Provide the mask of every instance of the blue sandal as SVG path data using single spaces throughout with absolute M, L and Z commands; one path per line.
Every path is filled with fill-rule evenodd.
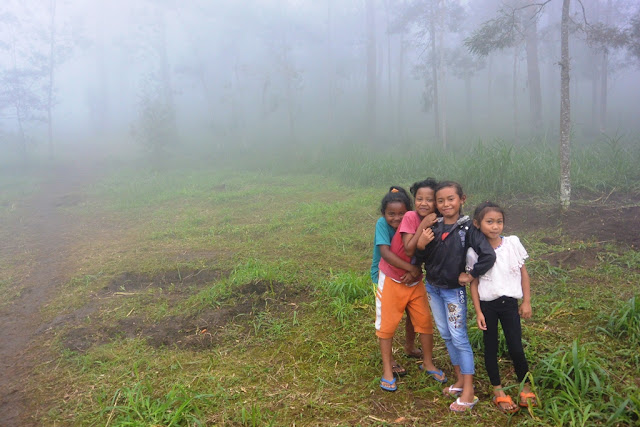
M 397 389 L 396 381 L 396 377 L 395 377 L 390 381 L 383 378 L 380 379 L 380 388 L 385 391 L 391 392 L 395 392 Z
M 432 378 L 438 382 L 443 384 L 447 382 L 448 380 L 446 376 L 442 370 L 426 370 L 426 373 L 430 375 Z M 420 370 L 424 371 L 425 369 L 422 364 L 419 367 Z M 439 379 L 438 377 L 439 376 L 443 379 Z

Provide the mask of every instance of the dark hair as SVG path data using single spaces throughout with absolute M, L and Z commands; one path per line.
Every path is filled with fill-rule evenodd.
M 479 224 L 487 213 L 491 211 L 494 211 L 502 214 L 504 221 L 505 217 L 504 210 L 498 205 L 490 201 L 486 201 L 481 203 L 477 206 L 475 210 L 473 219 Z
M 443 189 L 449 187 L 453 187 L 456 191 L 456 192 L 461 199 L 463 198 L 464 194 L 463 190 L 460 184 L 454 181 L 443 181 L 438 183 L 434 191 L 434 194 Z M 459 214 L 462 215 L 462 204 L 460 208 Z
M 422 181 L 416 182 L 410 187 L 410 192 L 415 199 L 418 190 L 422 188 L 431 188 L 435 192 L 436 186 L 437 188 L 438 182 L 433 178 L 426 178 L 426 179 Z
M 412 210 L 412 204 L 408 194 L 404 188 L 397 186 L 392 186 L 387 194 L 383 198 L 381 202 L 381 206 L 380 210 L 383 217 L 384 216 L 388 203 L 399 202 L 403 203 L 408 211 Z

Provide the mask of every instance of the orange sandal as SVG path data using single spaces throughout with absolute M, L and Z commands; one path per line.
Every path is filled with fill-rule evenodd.
M 521 391 L 520 396 L 519 406 L 524 407 L 536 407 L 537 405 L 537 398 L 534 392 L 522 392 Z
M 519 411 L 519 407 L 515 404 L 510 396 L 494 396 L 492 401 L 497 408 L 502 412 L 508 414 L 513 414 Z M 501 403 L 505 403 L 509 405 L 508 408 L 501 405 Z

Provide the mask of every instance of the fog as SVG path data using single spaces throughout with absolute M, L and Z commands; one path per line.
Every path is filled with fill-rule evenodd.
M 209 149 L 265 147 L 305 147 L 365 143 L 382 147 L 407 143 L 426 147 L 453 146 L 496 138 L 521 145 L 535 140 L 557 143 L 560 101 L 560 20 L 562 0 L 551 0 L 542 8 L 527 0 L 421 1 L 359 0 L 126 0 L 56 0 L 33 2 L 5 0 L 0 7 L 2 76 L 0 82 L 0 157 L 16 158 L 84 149 L 115 147 L 135 153 L 150 151 L 187 151 L 202 147 Z M 571 2 L 572 29 L 570 39 L 573 144 L 585 144 L 607 135 L 620 135 L 637 143 L 640 126 L 640 66 L 638 40 L 632 38 L 632 18 L 638 19 L 639 5 L 635 1 L 587 0 Z M 515 16 L 517 23 L 510 43 L 483 56 L 470 54 L 469 39 L 487 22 L 503 14 Z M 617 29 L 624 41 L 592 42 L 587 31 L 599 23 Z M 531 85 L 534 74 L 539 75 L 538 117 Z M 531 51 L 533 39 L 536 49 L 534 69 Z

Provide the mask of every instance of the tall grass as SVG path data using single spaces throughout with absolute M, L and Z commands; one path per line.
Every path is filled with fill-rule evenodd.
M 598 328 L 612 337 L 622 340 L 625 344 L 637 349 L 640 344 L 640 305 L 637 300 L 637 296 L 633 296 L 632 298 L 611 313 L 608 317 L 608 321 L 605 328 Z
M 562 348 L 541 360 L 536 369 L 536 377 L 539 382 L 539 387 L 547 396 L 546 400 L 547 404 L 544 408 L 546 415 L 558 425 L 573 425 L 584 426 L 607 422 L 625 424 L 632 421 L 634 417 L 632 411 L 620 410 L 630 405 L 629 399 L 623 400 L 610 383 L 611 374 L 604 369 L 606 362 L 586 346 L 578 344 L 578 340 L 574 340 L 570 348 Z M 637 407 L 635 419 L 637 420 Z
M 325 146 L 323 151 L 313 150 L 272 150 L 259 153 L 259 163 L 248 161 L 247 156 L 231 155 L 244 161 L 237 166 L 251 170 L 277 170 L 282 173 L 311 173 L 339 177 L 343 182 L 364 186 L 383 186 L 408 183 L 431 176 L 441 179 L 453 179 L 461 182 L 466 191 L 504 196 L 522 195 L 547 196 L 557 194 L 559 187 L 559 170 L 558 149 L 555 143 L 544 141 L 529 145 L 517 145 L 501 140 L 487 142 L 479 141 L 470 146 L 456 145 L 446 152 L 438 147 L 426 145 L 416 145 L 377 147 L 359 145 Z M 636 166 L 640 161 L 640 146 L 617 136 L 587 146 L 576 144 L 572 150 L 572 181 L 574 190 L 603 191 L 640 191 L 640 169 Z
M 351 271 L 335 273 L 331 271 L 329 280 L 324 283 L 323 287 L 326 292 L 332 299 L 330 305 L 334 315 L 343 326 L 349 317 L 355 312 L 356 305 L 360 304 L 373 306 L 374 302 L 374 288 L 371 282 L 369 275 Z
M 205 415 L 198 405 L 200 400 L 205 399 L 209 395 L 193 395 L 183 387 L 177 386 L 163 396 L 154 397 L 150 387 L 137 382 L 133 387 L 127 387 L 117 390 L 113 398 L 112 406 L 103 409 L 107 416 L 107 426 L 130 426 L 153 425 L 173 426 L 188 425 L 204 425 Z

